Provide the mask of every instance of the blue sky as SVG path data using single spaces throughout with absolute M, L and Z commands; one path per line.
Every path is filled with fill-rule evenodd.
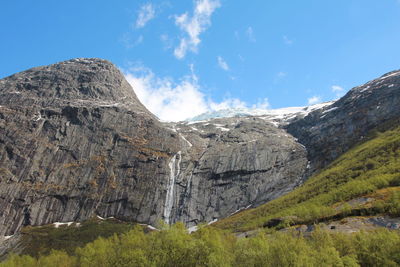
M 172 1 L 102 0 L 92 1 L 8 0 L 1 3 L 0 14 L 0 78 L 36 66 L 49 64 L 77 57 L 96 57 L 108 59 L 121 68 L 144 104 L 163 120 L 181 120 L 207 111 L 233 107 L 264 108 L 278 108 L 290 106 L 301 106 L 337 98 L 353 87 L 393 70 L 400 69 L 400 0 L 347 0 L 325 1 L 315 0 L 291 1 L 200 0 Z

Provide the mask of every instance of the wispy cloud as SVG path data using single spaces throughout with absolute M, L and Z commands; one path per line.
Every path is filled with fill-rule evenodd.
M 288 36 L 284 35 L 283 38 L 284 43 L 287 45 L 292 45 L 294 41 L 290 39 L 289 38 Z
M 225 60 L 220 56 L 218 56 L 217 59 L 219 67 L 224 70 L 227 71 L 230 69 L 229 66 Z
M 249 26 L 246 31 L 246 34 L 250 42 L 256 42 L 256 40 L 253 28 L 250 26 Z
M 174 53 L 175 57 L 179 59 L 183 59 L 188 51 L 197 52 L 198 46 L 201 42 L 200 35 L 203 32 L 211 25 L 211 17 L 215 10 L 221 6 L 219 0 L 196 0 L 194 9 L 193 16 L 189 16 L 187 12 L 179 16 L 175 16 L 175 22 L 178 27 L 183 31 L 185 36 L 181 38 L 179 46 L 175 48 Z
M 143 35 L 139 35 L 139 36 L 135 38 L 131 33 L 124 33 L 120 40 L 127 49 L 129 49 L 139 45 L 142 43 L 143 43 L 144 39 Z
M 250 105 L 236 98 L 229 97 L 220 102 L 216 102 L 202 92 L 198 77 L 195 74 L 193 65 L 189 65 L 190 73 L 182 78 L 178 81 L 168 77 L 160 78 L 155 75 L 151 70 L 139 64 L 124 71 L 125 77 L 132 86 L 139 99 L 148 109 L 162 120 L 167 121 L 181 121 L 201 114 L 210 111 L 214 111 L 223 109 L 240 108 L 269 108 L 269 104 L 268 99 L 262 99 L 256 104 Z
M 145 27 L 146 24 L 151 20 L 155 18 L 155 10 L 154 6 L 150 3 L 148 3 L 141 6 L 138 12 L 138 16 L 135 25 L 135 27 L 139 29 Z
M 168 50 L 173 47 L 173 42 L 171 37 L 167 34 L 162 34 L 160 37 L 160 39 L 162 42 L 165 50 Z
M 344 91 L 344 88 L 340 86 L 336 85 L 333 85 L 331 88 L 333 92 L 340 92 Z
M 252 108 L 263 109 L 267 109 L 271 108 L 268 97 L 263 99 L 258 101 L 258 103 L 252 106 Z
M 344 90 L 345 90 L 342 86 L 336 85 L 335 85 L 331 86 L 332 93 L 333 92 L 334 92 L 338 98 L 343 96 L 344 94 Z
M 316 104 L 321 102 L 321 97 L 319 96 L 314 96 L 308 99 L 308 104 L 311 105 Z

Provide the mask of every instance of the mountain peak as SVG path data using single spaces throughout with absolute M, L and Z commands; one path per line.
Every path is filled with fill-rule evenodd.
M 94 58 L 77 58 L 46 66 L 36 67 L 10 76 L 0 80 L 0 93 L 5 94 L 23 94 L 27 96 L 51 99 L 57 98 L 65 100 L 87 100 L 110 101 L 116 102 L 126 100 L 139 102 L 134 92 L 118 68 L 110 62 L 105 60 Z M 17 87 L 10 86 L 17 83 Z

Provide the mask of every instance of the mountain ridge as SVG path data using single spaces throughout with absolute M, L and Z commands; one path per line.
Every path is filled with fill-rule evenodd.
M 399 95 L 400 72 L 396 71 L 349 91 L 344 97 L 333 103 L 299 116 L 289 113 L 281 127 L 268 121 L 268 115 L 209 119 L 205 122 L 190 122 L 168 123 L 161 122 L 142 105 L 120 71 L 109 62 L 96 59 L 75 59 L 18 73 L 0 80 L 0 169 L 2 176 L 0 183 L 0 235 L 16 234 L 22 226 L 85 220 L 95 215 L 152 224 L 161 219 L 171 222 L 182 221 L 189 227 L 222 218 L 249 206 L 255 207 L 291 191 L 358 142 L 374 127 L 399 116 Z

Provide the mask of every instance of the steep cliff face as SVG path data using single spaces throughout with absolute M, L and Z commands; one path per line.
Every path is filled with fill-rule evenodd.
M 312 112 L 303 119 L 296 120 L 285 127 L 289 133 L 298 138 L 298 141 L 306 147 L 308 151 L 308 156 L 311 162 L 311 166 L 309 174 L 321 169 L 345 152 L 355 144 L 361 141 L 365 138 L 369 131 L 388 122 L 392 124 L 399 124 L 400 120 L 400 71 L 395 71 L 386 74 L 361 86 L 356 87 L 351 90 L 343 97 L 331 105 Z
M 25 225 L 41 225 L 55 222 L 80 221 L 96 215 L 152 224 L 161 218 L 169 223 L 180 220 L 191 226 L 202 221 L 208 221 L 225 216 L 250 205 L 258 205 L 291 190 L 303 175 L 307 165 L 306 150 L 283 130 L 277 128 L 261 119 L 251 118 L 231 119 L 194 124 L 167 124 L 159 122 L 137 99 L 132 89 L 118 69 L 107 61 L 96 59 L 76 59 L 48 66 L 35 68 L 0 80 L 0 235 L 12 235 Z
M 195 225 L 199 222 L 209 221 L 228 216 L 242 209 L 257 206 L 292 190 L 300 181 L 307 166 L 306 149 L 283 130 L 275 127 L 261 118 L 227 118 L 210 120 L 206 122 L 190 123 L 182 123 L 174 125 L 180 137 L 186 141 L 186 147 L 178 156 L 177 161 L 180 168 L 176 170 L 176 183 L 171 214 L 172 222 L 179 221 L 184 221 L 190 226 Z
M 154 221 L 159 218 L 164 206 L 163 201 L 169 160 L 178 150 L 181 144 L 175 133 L 162 125 L 137 99 L 132 89 L 118 70 L 110 62 L 94 59 L 82 59 L 68 61 L 50 66 L 35 68 L 0 80 L 0 235 L 12 234 L 24 225 L 38 225 L 61 221 L 80 221 L 97 214 L 103 217 L 114 216 L 131 220 L 146 221 Z

